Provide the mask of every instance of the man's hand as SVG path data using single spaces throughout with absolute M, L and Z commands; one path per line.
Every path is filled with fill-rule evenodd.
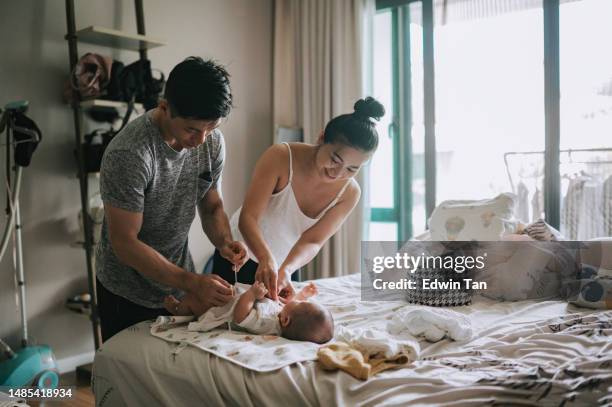
M 233 291 L 231 285 L 217 275 L 211 274 L 204 275 L 193 275 L 193 281 L 190 285 L 189 292 L 194 295 L 202 308 L 200 308 L 206 310 L 214 306 L 221 306 L 229 302 L 233 297 Z
M 230 241 L 218 249 L 219 251 L 222 257 L 223 257 L 232 263 L 238 271 L 248 260 L 246 247 L 243 242 L 236 241 Z
M 282 303 L 286 303 L 291 301 L 295 296 L 295 290 L 291 282 L 290 275 L 284 268 L 279 270 L 278 277 L 278 292 L 279 298 Z
M 277 286 L 277 266 L 273 260 L 266 260 L 259 263 L 255 275 L 255 280 L 263 283 L 268 291 L 269 296 L 272 300 L 277 301 L 278 297 Z

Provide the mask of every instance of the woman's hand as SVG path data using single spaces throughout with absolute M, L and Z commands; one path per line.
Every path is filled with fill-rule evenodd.
M 268 294 L 272 300 L 276 301 L 278 299 L 277 282 L 277 266 L 274 260 L 270 259 L 265 259 L 264 261 L 260 261 L 257 268 L 255 275 L 255 280 L 263 283 L 268 291 Z
M 295 295 L 295 290 L 291 281 L 291 275 L 285 268 L 280 268 L 278 275 L 278 292 L 279 298 L 282 303 L 286 303 L 292 300 Z

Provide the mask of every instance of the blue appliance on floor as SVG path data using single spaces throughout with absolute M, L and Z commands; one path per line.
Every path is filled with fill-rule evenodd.
M 21 224 L 19 200 L 23 168 L 29 165 L 33 153 L 41 139 L 42 135 L 35 123 L 25 115 L 28 107 L 28 101 L 12 102 L 5 106 L 4 112 L 0 118 L 0 135 L 6 128 L 6 163 L 7 167 L 6 178 L 8 202 L 8 219 L 0 246 L 0 262 L 4 256 L 12 234 L 14 243 L 17 281 L 19 293 L 22 329 L 22 348 L 15 352 L 0 338 L 0 350 L 5 359 L 0 359 L 0 386 L 16 387 L 35 386 L 42 388 L 56 388 L 59 383 L 59 376 L 56 362 L 51 348 L 46 345 L 33 346 L 28 344 L 28 335 L 26 315 L 25 281 L 23 266 L 23 252 L 21 234 Z M 14 167 L 10 166 L 11 150 L 14 150 Z M 14 173 L 13 183 L 10 179 L 11 168 Z

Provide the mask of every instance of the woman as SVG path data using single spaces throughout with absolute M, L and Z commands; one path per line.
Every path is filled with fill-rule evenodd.
M 355 102 L 353 113 L 341 115 L 331 120 L 320 135 L 316 145 L 301 143 L 286 143 L 270 146 L 257 163 L 243 206 L 231 217 L 230 224 L 234 239 L 247 242 L 249 261 L 240 269 L 238 281 L 251 284 L 256 280 L 264 283 L 272 299 L 277 300 L 279 293 L 282 298 L 289 299 L 295 294 L 290 280 L 293 272 L 310 262 L 329 238 L 337 231 L 356 205 L 360 197 L 360 188 L 354 178 L 361 167 L 372 155 L 378 144 L 378 136 L 373 119 L 379 120 L 384 114 L 384 108 L 378 101 L 370 97 Z M 232 284 L 235 280 L 235 272 L 231 263 L 215 252 L 213 272 Z

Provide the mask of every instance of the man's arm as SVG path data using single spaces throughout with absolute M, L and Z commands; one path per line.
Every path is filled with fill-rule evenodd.
M 113 250 L 121 262 L 135 269 L 144 275 L 163 284 L 187 291 L 191 284 L 194 274 L 186 271 L 170 262 L 153 248 L 137 239 L 142 225 L 143 213 L 132 212 L 104 204 L 105 214 L 108 224 L 110 241 Z
M 232 241 L 230 226 L 228 217 L 224 209 L 223 202 L 220 194 L 217 189 L 210 189 L 204 196 L 198 204 L 198 210 L 201 220 L 203 231 L 216 248 L 219 249 Z
M 210 189 L 204 196 L 198 205 L 198 210 L 201 220 L 203 230 L 209 239 L 219 251 L 221 255 L 239 268 L 248 260 L 245 246 L 240 242 L 234 241 L 232 237 L 228 218 L 224 208 L 221 196 L 217 189 Z
M 132 212 L 105 204 L 105 214 L 108 224 L 110 241 L 113 250 L 121 262 L 135 269 L 143 275 L 161 283 L 188 292 L 193 292 L 204 307 L 217 306 L 227 303 L 232 297 L 232 291 L 228 284 L 218 276 L 214 275 L 203 276 L 188 272 L 172 263 L 154 249 L 138 239 L 138 234 L 142 225 L 142 213 Z

